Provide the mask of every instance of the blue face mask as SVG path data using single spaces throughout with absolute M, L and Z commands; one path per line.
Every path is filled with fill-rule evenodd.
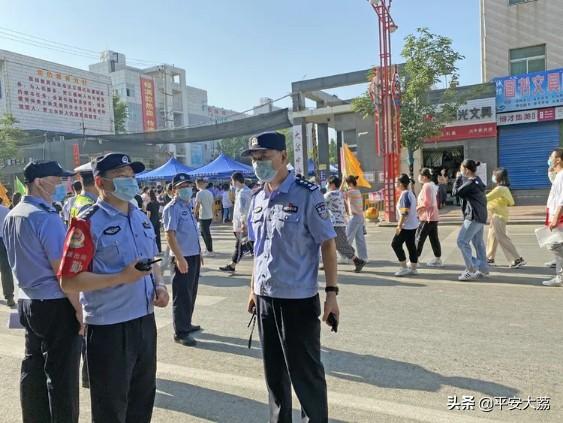
M 134 199 L 140 190 L 137 181 L 134 177 L 117 177 L 112 179 L 111 179 L 114 185 L 115 190 L 112 194 L 120 200 L 128 202 Z
M 59 184 L 55 186 L 55 190 L 52 196 L 52 200 L 55 202 L 59 202 L 63 200 L 65 197 L 67 192 L 66 187 L 64 184 Z
M 262 160 L 260 161 L 254 161 L 253 166 L 255 174 L 260 181 L 265 182 L 270 182 L 276 177 L 277 171 L 273 168 L 271 160 Z
M 178 196 L 181 200 L 185 201 L 189 201 L 191 199 L 192 195 L 192 188 L 188 187 L 183 187 L 185 188 L 180 188 L 178 191 Z
M 552 166 L 552 162 L 551 157 L 549 160 L 548 158 L 547 164 L 550 169 Z

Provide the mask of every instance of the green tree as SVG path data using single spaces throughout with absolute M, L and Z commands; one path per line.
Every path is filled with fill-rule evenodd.
M 338 153 L 337 144 L 335 140 L 334 139 L 330 139 L 329 146 L 329 160 L 330 164 L 337 165 L 338 163 Z
M 128 108 L 126 103 L 120 100 L 119 96 L 114 95 L 113 98 L 114 123 L 114 128 L 116 133 L 122 133 L 126 132 L 126 122 L 128 115 Z
M 407 35 L 401 55 L 406 61 L 400 72 L 401 98 L 400 119 L 401 143 L 407 150 L 408 154 L 409 172 L 412 178 L 414 171 L 414 153 L 422 147 L 425 140 L 439 134 L 447 122 L 454 120 L 459 106 L 465 103 L 465 99 L 456 92 L 459 77 L 457 63 L 465 57 L 453 49 L 451 39 L 440 35 L 433 34 L 426 28 L 418 28 L 416 34 Z M 353 105 L 355 111 L 362 113 L 365 117 L 374 113 L 374 106 L 367 92 L 361 97 L 354 100 Z M 430 101 L 429 92 L 439 83 L 444 80 L 449 82 L 447 88 L 442 91 L 438 101 Z
M 222 139 L 219 144 L 219 150 L 223 153 L 238 160 L 241 156 L 241 153 L 247 148 L 248 144 L 248 137 L 236 137 L 230 138 Z
M 14 158 L 16 155 L 18 143 L 24 138 L 24 132 L 20 129 L 13 126 L 18 122 L 12 114 L 5 114 L 0 120 L 0 160 L 4 160 Z

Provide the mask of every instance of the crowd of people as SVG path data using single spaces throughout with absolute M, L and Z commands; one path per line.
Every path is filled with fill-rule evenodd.
M 288 161 L 284 135 L 270 131 L 251 138 L 245 155 L 250 156 L 258 182 L 251 190 L 242 174 L 234 172 L 229 183 L 218 189 L 203 179 L 192 180 L 185 172 L 175 175 L 169 184 L 140 188 L 135 177 L 145 166 L 122 153 L 108 153 L 70 173 L 55 162 L 31 162 L 24 168 L 25 196 L 12 198 L 11 210 L 1 205 L 0 273 L 7 305 L 14 308 L 14 276 L 19 289 L 17 307 L 20 322 L 25 330 L 25 353 L 21 370 L 21 403 L 24 422 L 77 422 L 79 413 L 78 391 L 80 356 L 83 355 L 82 384 L 90 389 L 93 422 L 150 422 L 156 392 L 156 327 L 153 307 L 166 307 L 170 299 L 159 261 L 170 257 L 173 271 L 171 284 L 174 342 L 191 348 L 198 344 L 193 334 L 202 328 L 192 321 L 204 257 L 215 254 L 210 228 L 218 201 L 222 208 L 221 222 L 232 225 L 234 247 L 231 262 L 218 269 L 233 273 L 245 254 L 254 258 L 247 308 L 257 322 L 262 348 L 271 421 L 292 421 L 291 389 L 293 385 L 307 421 L 328 422 L 327 388 L 320 353 L 320 320 L 337 332 L 340 315 L 337 299 L 337 253 L 360 273 L 368 262 L 363 198 L 355 176 L 329 178 L 326 191 L 287 170 Z M 458 279 L 464 281 L 487 277 L 499 245 L 514 269 L 527 264 L 507 235 L 508 207 L 514 205 L 507 169 L 494 169 L 490 193 L 477 174 L 479 163 L 466 158 L 461 165 L 451 193 L 460 200 L 463 219 L 456 242 L 466 267 Z M 397 225 L 391 244 L 400 266 L 395 276 L 417 276 L 424 245 L 429 238 L 434 257 L 425 264 L 430 267 L 443 267 L 439 228 L 439 209 L 444 203 L 445 176 L 424 168 L 418 173 L 419 193 L 415 196 L 414 183 L 406 173 L 397 177 Z M 547 162 L 552 186 L 547 205 L 546 226 L 553 230 L 563 226 L 563 149 L 555 149 Z M 563 240 L 549 245 L 556 262 L 556 276 L 543 285 L 562 286 Z M 326 282 L 324 306 L 319 299 L 318 270 L 323 268 Z M 62 179 L 76 176 L 72 195 L 63 203 L 67 188 Z M 486 245 L 483 230 L 489 222 L 489 231 Z M 167 241 L 163 249 L 161 232 Z

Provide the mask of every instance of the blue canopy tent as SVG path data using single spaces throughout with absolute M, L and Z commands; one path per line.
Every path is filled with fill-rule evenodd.
M 176 174 L 181 173 L 188 173 L 194 170 L 192 168 L 188 167 L 183 164 L 175 158 L 171 157 L 165 164 L 153 170 L 136 175 L 137 180 L 142 181 L 150 181 L 163 180 L 168 181 L 172 179 Z
M 221 179 L 222 178 L 230 178 L 233 173 L 240 172 L 245 176 L 254 176 L 254 171 L 252 167 L 236 161 L 230 157 L 222 153 L 217 158 L 210 163 L 188 173 L 191 177 L 204 177 Z

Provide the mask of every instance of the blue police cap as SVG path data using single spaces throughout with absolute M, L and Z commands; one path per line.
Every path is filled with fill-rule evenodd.
M 75 176 L 75 173 L 65 170 L 62 167 L 58 162 L 54 161 L 32 161 L 25 166 L 24 171 L 24 183 L 32 183 L 34 179 L 46 177 L 50 176 L 65 177 Z
M 192 182 L 189 177 L 190 176 L 185 173 L 179 173 L 175 175 L 172 180 L 172 184 L 174 187 L 185 182 L 191 183 Z
M 254 151 L 258 151 L 271 149 L 274 150 L 282 151 L 286 150 L 286 144 L 285 137 L 283 134 L 276 132 L 265 132 L 258 135 L 254 136 L 249 139 L 249 144 L 248 149 L 243 152 L 241 156 L 246 156 L 250 155 Z
M 127 166 L 130 166 L 135 174 L 139 173 L 145 170 L 144 164 L 140 162 L 132 162 L 130 156 L 126 154 L 120 153 L 107 153 L 107 154 L 97 157 L 94 164 L 93 168 L 93 172 L 95 176 L 100 175 L 107 171 Z

